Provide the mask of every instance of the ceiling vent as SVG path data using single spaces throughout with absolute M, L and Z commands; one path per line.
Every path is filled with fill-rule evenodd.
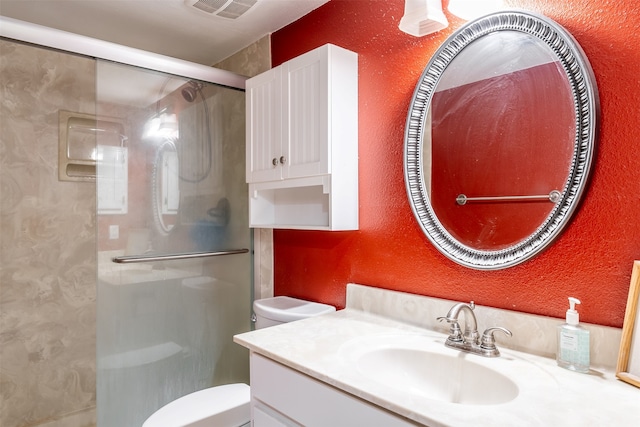
M 211 16 L 216 16 L 229 19 L 237 19 L 251 9 L 256 4 L 258 0 L 185 0 L 186 5 Z

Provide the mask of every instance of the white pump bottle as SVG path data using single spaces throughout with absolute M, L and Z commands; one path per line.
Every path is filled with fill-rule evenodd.
M 580 300 L 573 297 L 569 297 L 570 308 L 566 311 L 566 322 L 558 327 L 558 345 L 556 358 L 558 365 L 564 368 L 578 372 L 585 373 L 589 373 L 590 361 L 590 332 L 579 324 L 579 314 L 575 308 L 575 304 L 580 304 Z

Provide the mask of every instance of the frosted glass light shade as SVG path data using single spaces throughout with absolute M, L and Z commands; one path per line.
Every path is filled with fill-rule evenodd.
M 148 120 L 144 127 L 142 140 L 158 138 L 167 139 L 178 138 L 178 123 L 177 116 L 174 114 L 161 113 L 159 116 L 157 115 Z
M 501 10 L 505 8 L 504 0 L 450 0 L 449 2 L 448 9 L 452 14 L 462 19 L 471 20 L 487 14 Z
M 400 30 L 411 35 L 418 37 L 424 36 L 442 30 L 448 26 L 448 21 L 443 13 L 441 0 L 405 0 L 405 8 L 404 15 L 401 20 L 399 26 Z

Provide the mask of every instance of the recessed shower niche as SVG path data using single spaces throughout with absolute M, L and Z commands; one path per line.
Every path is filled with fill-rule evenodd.
M 58 180 L 63 181 L 82 181 L 97 182 L 98 204 L 98 213 L 111 214 L 127 214 L 128 202 L 128 151 L 126 145 L 128 138 L 125 134 L 124 124 L 114 118 L 102 119 L 90 114 L 59 110 L 58 169 Z M 99 170 L 102 178 L 96 179 Z

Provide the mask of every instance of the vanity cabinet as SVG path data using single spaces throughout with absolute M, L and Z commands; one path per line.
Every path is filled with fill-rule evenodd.
M 420 425 L 358 398 L 260 355 L 252 352 L 250 358 L 251 403 L 253 427 L 297 427 L 302 426 L 313 427 L 370 426 L 403 427 Z
M 358 102 L 357 53 L 328 44 L 293 59 L 246 81 L 246 138 L 246 180 L 249 184 L 250 226 L 264 228 L 287 228 L 333 230 L 353 230 L 358 228 Z

